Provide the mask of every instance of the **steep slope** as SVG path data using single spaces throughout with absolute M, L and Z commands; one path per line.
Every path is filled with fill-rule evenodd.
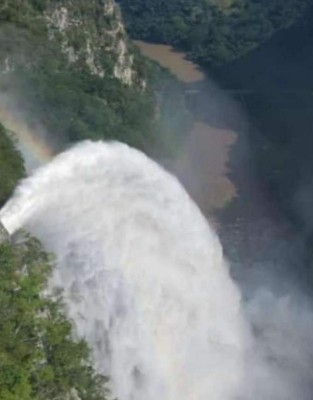
M 47 32 L 50 40 L 58 44 L 69 64 L 73 64 L 80 69 L 87 67 L 92 74 L 100 76 L 113 76 L 119 79 L 124 83 L 131 84 L 138 74 L 134 66 L 134 58 L 129 49 L 124 29 L 118 9 L 112 0 L 86 2 L 82 1 L 44 1 L 26 0 L 28 1 L 5 2 L 1 10 L 2 29 L 15 31 L 16 35 L 7 45 L 2 47 L 2 71 L 9 71 L 20 65 L 30 64 L 36 60 L 35 54 L 30 54 L 21 39 L 17 27 L 26 34 L 24 41 L 29 42 L 30 46 L 37 50 L 40 39 L 45 47 L 47 43 L 45 35 Z
M 65 316 L 59 296 L 48 297 L 41 294 L 46 287 L 51 268 L 51 257 L 44 252 L 39 242 L 32 238 L 26 238 L 18 244 L 0 243 L 0 299 L 2 306 L 0 312 L 0 326 L 1 330 L 0 351 L 0 399 L 5 400 L 101 400 L 107 399 L 106 379 L 96 374 L 90 364 L 89 352 L 85 342 L 74 340 L 72 336 L 71 325 Z
M 22 158 L 19 152 L 16 150 L 14 145 L 7 135 L 6 131 L 0 123 L 0 209 L 5 202 L 12 193 L 18 180 L 22 178 L 25 174 L 25 172 Z
M 95 139 L 118 139 L 141 148 L 159 148 L 168 148 L 167 139 L 173 128 L 156 110 L 158 105 L 154 95 L 155 77 L 159 72 L 132 47 L 125 34 L 119 10 L 113 0 L 74 1 L 68 0 L 18 0 L 14 2 L 6 1 L 1 5 L 0 14 L 0 89 L 2 94 L 14 98 L 16 108 L 24 111 L 30 123 L 36 124 L 41 123 L 58 140 L 64 143 L 88 138 Z M 179 127 L 186 125 L 178 122 Z

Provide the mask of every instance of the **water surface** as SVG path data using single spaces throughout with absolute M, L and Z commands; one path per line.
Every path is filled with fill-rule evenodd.
M 190 85 L 195 84 L 200 93 L 195 95 L 196 101 L 201 102 L 202 115 L 200 121 L 196 115 L 194 124 L 175 167 L 175 172 L 184 184 L 191 195 L 205 212 L 211 214 L 217 209 L 224 208 L 236 194 L 236 188 L 228 176 L 229 170 L 228 166 L 230 149 L 237 139 L 237 133 L 231 129 L 231 124 L 223 123 L 234 111 L 229 103 L 225 108 L 225 100 L 217 88 L 206 76 L 199 66 L 186 59 L 186 53 L 175 51 L 171 46 L 147 43 L 142 41 L 134 41 L 144 55 L 157 62 L 162 66 L 168 69 L 182 82 L 186 84 L 186 91 Z

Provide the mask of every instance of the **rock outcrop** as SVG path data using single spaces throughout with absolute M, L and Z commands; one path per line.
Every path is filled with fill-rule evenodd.
M 119 9 L 113 0 L 103 0 L 91 1 L 90 3 L 78 1 L 65 0 L 61 2 L 51 2 L 45 13 L 49 34 L 51 39 L 55 39 L 60 41 L 61 47 L 69 62 L 83 65 L 89 69 L 91 73 L 102 77 L 107 74 L 112 75 L 128 85 L 132 84 L 136 74 L 134 67 L 134 57 L 129 50 L 124 27 Z M 107 63 L 110 58 L 111 62 Z
M 44 46 L 45 36 L 48 36 L 51 45 L 62 52 L 67 62 L 82 71 L 87 70 L 92 74 L 101 77 L 114 77 L 122 81 L 124 85 L 142 84 L 136 65 L 135 56 L 128 41 L 120 11 L 114 0 L 50 0 L 42 3 L 40 7 L 35 6 L 31 0 L 26 0 L 17 11 L 10 2 L 6 1 L 2 10 L 10 24 L 0 24 L 0 73 L 7 73 L 22 65 L 30 68 L 39 61 L 42 56 L 38 50 L 38 44 Z M 7 37 L 10 37 L 10 43 L 7 45 Z M 36 25 L 36 32 L 33 31 Z

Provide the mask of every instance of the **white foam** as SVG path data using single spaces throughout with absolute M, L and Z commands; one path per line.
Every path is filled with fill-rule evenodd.
M 55 253 L 57 266 L 54 271 L 51 284 L 63 288 L 69 315 L 74 321 L 78 334 L 91 344 L 96 369 L 110 376 L 113 393 L 121 400 L 226 400 L 234 398 L 242 381 L 245 328 L 241 314 L 239 293 L 229 276 L 218 239 L 201 214 L 177 180 L 140 152 L 120 143 L 85 142 L 59 156 L 22 183 L 13 198 L 0 213 L 0 218 L 11 233 L 23 226 L 39 237 L 47 248 Z

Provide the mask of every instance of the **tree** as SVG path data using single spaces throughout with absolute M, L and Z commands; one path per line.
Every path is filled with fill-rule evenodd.
M 81 400 L 105 400 L 108 392 L 106 386 L 106 378 L 96 374 L 91 365 L 88 347 L 84 341 L 77 341 L 72 338 L 72 327 L 65 315 L 60 297 L 55 298 L 44 296 L 43 291 L 46 287 L 52 264 L 52 258 L 44 252 L 38 240 L 28 237 L 22 243 L 15 245 L 8 243 L 0 245 L 0 332 L 0 398 L 4 400 L 43 400 L 68 399 L 75 392 Z

